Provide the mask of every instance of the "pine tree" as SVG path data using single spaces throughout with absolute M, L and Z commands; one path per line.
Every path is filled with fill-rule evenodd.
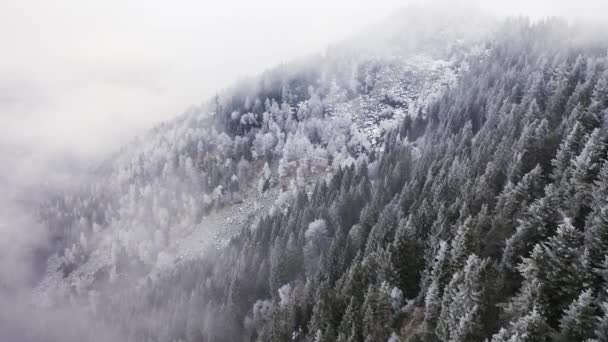
M 292 305 L 285 306 L 283 307 L 275 305 L 272 309 L 272 311 L 268 320 L 264 325 L 259 336 L 260 340 L 271 341 L 282 341 L 290 339 L 294 328 L 294 315 L 295 313 Z
M 379 287 L 371 284 L 366 294 L 364 303 L 362 308 L 363 312 L 363 333 L 365 341 L 386 341 L 390 334 L 389 328 L 392 314 L 392 310 L 390 296 L 390 291 L 387 283 L 383 283 Z
M 597 82 L 592 94 L 591 100 L 591 104 L 589 108 L 589 111 L 595 114 L 599 114 L 604 109 L 608 108 L 608 70 L 605 70 Z
M 441 293 L 439 288 L 437 282 L 433 281 L 430 285 L 427 290 L 425 296 L 425 315 L 423 325 L 425 340 L 431 341 L 435 341 L 435 331 L 438 319 L 441 312 Z
M 485 323 L 495 319 L 489 309 L 492 286 L 489 281 L 492 276 L 489 272 L 489 261 L 480 259 L 473 253 L 467 260 L 462 270 L 455 273 L 452 279 L 446 288 L 443 297 L 440 316 L 437 324 L 436 333 L 440 340 L 447 341 L 475 341 L 483 339 L 489 331 Z
M 545 342 L 549 340 L 549 329 L 542 314 L 539 309 L 535 307 L 526 315 L 517 320 L 514 324 L 506 329 L 502 328 L 498 333 L 493 336 L 491 342 Z
M 422 243 L 416 238 L 414 229 L 411 225 L 411 221 L 407 220 L 404 224 L 403 220 L 398 228 L 394 242 L 389 246 L 389 255 L 391 266 L 391 282 L 400 288 L 404 293 L 406 298 L 413 298 L 418 294 L 420 283 L 422 270 L 424 266 L 424 252 Z
M 478 254 L 479 252 L 480 240 L 479 235 L 475 228 L 472 218 L 469 215 L 457 229 L 456 233 L 452 241 L 450 254 L 451 258 L 451 267 L 454 269 L 458 269 L 463 268 L 470 254 Z
M 574 218 L 575 226 L 582 227 L 584 220 L 590 209 L 592 198 L 592 189 L 600 170 L 602 160 L 605 156 L 606 146 L 603 135 L 598 128 L 590 134 L 582 151 L 576 158 L 572 164 L 571 178 L 568 184 L 567 202 L 570 216 Z
M 541 291 L 542 292 L 544 283 L 533 275 L 529 281 L 524 282 L 519 290 L 519 293 L 510 300 L 503 308 L 504 313 L 503 316 L 508 321 L 514 321 L 524 316 L 535 307 L 541 307 L 542 305 L 539 300 Z M 527 272 L 536 272 L 535 268 L 531 267 L 523 269 Z
M 452 278 L 444 290 L 441 303 L 440 313 L 437 320 L 437 324 L 435 330 L 435 334 L 441 341 L 448 341 L 455 333 L 454 328 L 457 324 L 463 312 L 458 312 L 457 309 L 463 310 L 452 303 L 459 299 L 459 291 L 458 286 L 463 280 L 463 274 L 461 271 L 457 271 Z
M 587 252 L 584 250 L 582 233 L 575 228 L 566 220 L 563 224 L 558 227 L 557 234 L 542 245 L 545 252 L 545 259 L 539 261 L 546 263 L 546 271 L 547 288 L 546 297 L 549 308 L 547 311 L 547 318 L 550 325 L 553 320 L 575 297 L 582 287 L 589 283 L 590 269 Z
M 566 172 L 572 161 L 581 151 L 585 143 L 585 130 L 583 126 L 580 122 L 577 122 L 565 140 L 561 144 L 555 157 L 552 161 L 553 171 L 551 176 L 555 183 L 559 185 L 567 177 Z
M 601 302 L 602 315 L 597 318 L 595 332 L 595 336 L 597 341 L 601 342 L 608 341 L 608 302 Z
M 362 300 L 366 292 L 364 292 L 368 285 L 368 275 L 364 274 L 364 269 L 361 264 L 361 258 L 358 254 L 352 263 L 340 282 L 338 283 L 340 294 L 343 298 L 357 298 Z
M 429 284 L 425 294 L 425 315 L 424 324 L 425 334 L 428 336 L 432 336 L 435 334 L 435 330 L 439 316 L 441 312 L 441 302 L 443 293 L 443 289 L 449 280 L 449 255 L 447 243 L 441 240 L 431 269 L 429 273 Z
M 560 331 L 558 340 L 563 341 L 582 341 L 593 337 L 593 327 L 594 329 L 596 319 L 595 314 L 596 309 L 594 304 L 595 300 L 592 291 L 589 289 L 582 292 L 578 298 L 574 300 L 566 310 L 559 323 Z
M 585 243 L 589 251 L 590 259 L 591 263 L 594 268 L 600 268 L 604 260 L 604 255 L 606 250 L 608 250 L 608 163 L 604 162 L 603 166 L 600 171 L 597 179 L 594 183 L 591 194 L 591 204 L 590 202 L 591 211 L 587 218 L 585 228 Z
M 492 220 L 492 228 L 485 237 L 484 242 L 484 253 L 498 258 L 506 239 L 513 234 L 518 220 L 527 206 L 534 200 L 542 196 L 544 183 L 540 166 L 538 165 L 533 169 L 527 173 L 517 185 L 508 182 L 503 191 L 498 197 L 496 208 L 496 213 Z
M 546 196 L 535 201 L 531 204 L 524 216 L 520 221 L 516 231 L 506 242 L 500 266 L 504 279 L 507 293 L 513 291 L 518 285 L 520 277 L 516 269 L 522 257 L 526 257 L 531 251 L 534 245 L 540 242 L 556 228 L 559 216 L 558 211 L 558 198 L 552 185 L 548 185 L 545 190 Z
M 380 248 L 385 248 L 387 244 L 393 240 L 399 219 L 398 216 L 398 201 L 396 196 L 382 211 L 378 219 L 377 223 L 373 226 L 368 238 L 365 254 L 368 254 Z
M 336 338 L 335 333 L 339 323 L 336 313 L 337 307 L 334 306 L 334 301 L 333 290 L 331 289 L 326 281 L 322 281 L 316 290 L 314 296 L 314 304 L 312 314 L 308 326 L 307 341 L 332 341 Z
M 450 265 L 450 252 L 448 244 L 444 241 L 440 240 L 436 246 L 430 246 L 426 249 L 435 249 L 436 251 L 430 265 L 430 271 L 428 272 L 429 278 L 429 282 L 436 282 L 439 288 L 443 288 L 449 282 L 451 278 Z
M 337 341 L 342 342 L 355 341 L 359 341 L 362 339 L 360 333 L 360 329 L 359 306 L 358 306 L 355 298 L 351 297 L 350 301 L 342 318 L 338 331 L 338 337 Z
M 531 299 L 541 306 L 550 326 L 557 327 L 558 321 L 561 314 L 576 297 L 581 290 L 590 280 L 590 267 L 587 254 L 584 249 L 582 233 L 572 226 L 568 219 L 557 228 L 557 234 L 546 241 L 535 246 L 529 258 L 524 258 L 522 263 L 518 267 L 524 279 L 524 283 L 517 296 L 512 301 L 529 305 Z M 523 311 L 512 304 L 511 311 Z M 525 290 L 534 290 L 534 293 L 529 293 Z M 532 295 L 537 298 L 527 299 Z M 536 281 L 539 284 L 533 285 Z

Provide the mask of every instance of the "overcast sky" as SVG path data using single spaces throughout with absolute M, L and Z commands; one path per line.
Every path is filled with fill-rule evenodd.
M 384 16 L 397 6 L 398 1 L 383 0 L 362 6 L 340 1 L 331 6 L 321 6 L 321 2 L 299 6 L 295 1 L 207 1 L 105 0 L 101 1 L 73 0 L 34 1 L 28 0 L 0 0 L 0 41 L 3 45 L 0 63 L 0 92 L 1 124 L 9 133 L 0 138 L 0 143 L 30 145 L 33 140 L 43 140 L 45 148 L 71 148 L 77 153 L 123 141 L 140 129 L 178 114 L 191 104 L 197 104 L 244 76 L 253 75 L 281 62 L 290 60 L 300 55 L 320 51 L 324 46 L 345 36 Z
M 0 0 L 0 162 L 15 154 L 30 152 L 47 155 L 57 152 L 71 152 L 78 156 L 113 150 L 156 122 L 175 116 L 192 104 L 198 104 L 242 77 L 256 74 L 277 64 L 303 55 L 322 51 L 326 45 L 340 40 L 383 18 L 409 1 L 394 0 L 297 0 L 225 0 L 217 1 L 195 0 Z M 527 14 L 532 16 L 559 15 L 593 17 L 608 10 L 607 1 L 595 0 L 569 1 L 544 0 L 540 1 L 525 0 L 493 1 L 480 2 L 486 9 L 503 14 Z
M 13 195 L 22 193 L 23 186 L 61 178 L 71 182 L 79 171 L 63 157 L 70 154 L 78 158 L 99 160 L 159 121 L 172 118 L 193 104 L 199 104 L 240 78 L 255 75 L 282 62 L 287 62 L 300 56 L 320 52 L 329 44 L 340 41 L 380 21 L 398 8 L 407 5 L 407 1 L 391 0 L 148 0 L 0 0 L 0 251 L 0 280 L 8 273 L 12 279 L 26 279 L 28 272 L 16 273 L 11 265 L 22 264 L 26 247 L 45 242 L 43 230 L 31 222 L 29 214 L 14 206 Z M 504 15 L 524 14 L 537 18 L 549 15 L 565 15 L 569 17 L 598 18 L 608 12 L 608 0 L 559 1 L 555 0 L 487 0 L 480 3 L 487 11 Z M 450 6 L 457 6 L 456 1 L 442 0 Z

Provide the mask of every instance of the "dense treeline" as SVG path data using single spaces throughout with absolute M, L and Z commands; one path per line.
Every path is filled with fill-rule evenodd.
M 203 259 L 179 263 L 169 272 L 112 298 L 109 304 L 99 306 L 97 314 L 121 327 L 132 340 L 237 341 L 542 341 L 608 341 L 608 161 L 608 44 L 583 38 L 580 30 L 556 19 L 533 24 L 523 19 L 508 21 L 493 37 L 486 57 L 469 62 L 457 85 L 428 105 L 415 120 L 407 116 L 384 137 L 383 148 L 338 169 L 328 181 L 321 180 L 307 193 L 302 186 L 291 188 L 289 204 L 263 218 L 255 227 L 247 227 L 224 248 Z M 245 129 L 224 119 L 234 111 L 223 109 L 220 122 L 234 135 Z
M 97 251 L 110 249 L 112 257 L 101 260 L 102 266 L 118 275 L 124 267 L 124 261 L 153 268 L 159 261 L 159 257 L 182 231 L 196 227 L 210 214 L 238 204 L 257 193 L 273 188 L 283 190 L 278 207 L 283 207 L 292 196 L 292 189 L 310 187 L 320 178 L 380 150 L 386 133 L 407 120 L 406 130 L 422 133 L 427 103 L 453 84 L 469 63 L 479 58 L 484 48 L 473 54 L 458 47 L 442 54 L 442 59 L 436 60 L 422 54 L 417 60 L 388 54 L 370 55 L 339 46 L 329 50 L 325 56 L 316 56 L 276 68 L 221 93 L 200 107 L 194 107 L 175 120 L 162 124 L 124 148 L 91 174 L 83 184 L 42 197 L 38 217 L 49 229 L 53 244 L 51 251 L 57 251 L 63 273 L 66 277 L 90 260 Z
M 526 18 L 507 21 L 488 37 L 476 33 L 474 39 L 456 44 L 443 44 L 461 33 L 418 27 L 388 42 L 396 43 L 423 34 L 422 43 L 404 45 L 402 50 L 428 48 L 435 59 L 414 63 L 399 57 L 360 55 L 343 47 L 302 63 L 281 67 L 218 95 L 211 102 L 159 127 L 132 144 L 96 172 L 99 177 L 83 187 L 57 194 L 42 204 L 38 214 L 52 233 L 62 276 L 69 280 L 68 298 L 90 309 L 94 317 L 133 341 L 608 341 L 608 44 L 583 28 L 554 19 L 532 24 Z M 273 188 L 281 191 L 272 210 L 234 236 L 225 246 L 194 259 L 170 259 L 167 250 L 185 228 L 198 227 L 206 216 Z M 93 280 L 80 281 L 82 273 L 94 269 Z

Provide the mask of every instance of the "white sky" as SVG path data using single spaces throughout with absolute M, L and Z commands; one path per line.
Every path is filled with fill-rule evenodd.
M 342 39 L 380 20 L 395 9 L 407 4 L 408 0 L 256 0 L 219 0 L 0 0 L 0 157 L 16 146 L 43 153 L 69 151 L 77 155 L 112 150 L 146 128 L 161 120 L 173 117 L 192 104 L 199 104 L 219 90 L 245 76 L 254 75 L 277 64 L 303 55 L 321 51 L 328 44 Z M 481 2 L 482 7 L 504 14 L 557 15 L 592 17 L 608 12 L 608 1 L 596 0 L 564 1 L 493 0 Z M 441 3 L 453 5 L 454 1 L 443 0 Z
M 351 6 L 345 0 L 323 8 L 320 1 L 304 6 L 292 5 L 290 1 L 222 1 L 214 2 L 198 0 L 165 1 L 147 0 L 105 0 L 101 1 L 73 0 L 34 1 L 28 0 L 0 1 L 0 110 L 0 124 L 10 132 L 0 142 L 29 145 L 35 140 L 43 140 L 46 147 L 70 148 L 77 152 L 121 142 L 133 136 L 135 131 L 178 114 L 191 104 L 197 104 L 242 77 L 258 73 L 281 62 L 288 61 L 301 55 L 320 51 L 329 43 L 339 40 L 384 16 L 397 6 L 398 1 L 379 0 L 373 4 Z

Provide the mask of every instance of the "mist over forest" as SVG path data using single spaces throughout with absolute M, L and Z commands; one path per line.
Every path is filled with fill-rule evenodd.
M 0 341 L 315 341 L 489 341 L 608 341 L 608 29 L 602 17 L 607 4 L 596 2 L 422 2 L 402 4 L 391 1 L 289 5 L 271 1 L 245 5 L 234 1 L 214 5 L 119 2 L 79 4 L 64 0 L 53 6 L 33 1 L 0 5 L 0 28 L 8 46 L 5 62 L 0 62 L 0 316 Z

